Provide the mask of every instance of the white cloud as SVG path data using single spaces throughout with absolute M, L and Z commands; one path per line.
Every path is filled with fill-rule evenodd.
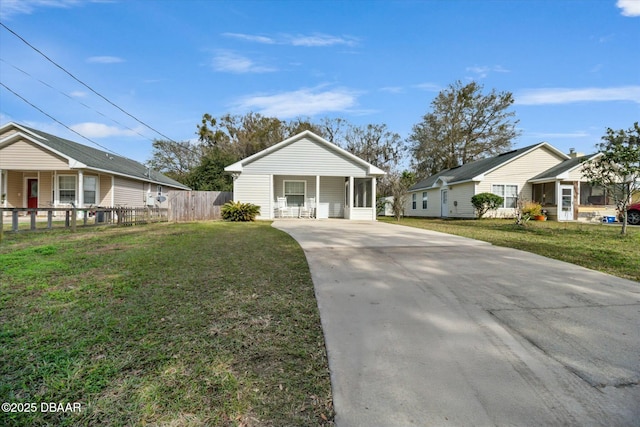
M 432 83 L 422 83 L 414 86 L 418 89 L 433 92 L 439 92 L 443 89 L 440 85 Z
M 125 60 L 121 58 L 112 56 L 95 56 L 91 57 L 89 57 L 86 61 L 90 63 L 94 63 L 109 64 L 125 62 Z
M 524 90 L 514 96 L 515 100 L 515 104 L 526 105 L 563 104 L 578 102 L 595 102 L 618 101 L 628 101 L 640 103 L 640 86 L 623 86 L 625 87 L 602 88 L 588 88 L 576 89 L 562 88 L 530 89 Z
M 561 133 L 545 133 L 533 132 L 527 133 L 527 136 L 538 138 L 583 138 L 591 136 L 590 134 L 584 131 L 573 131 L 575 132 Z
M 70 96 L 76 98 L 82 98 L 87 96 L 87 92 L 81 91 L 73 91 L 69 93 Z
M 618 8 L 622 9 L 621 14 L 625 16 L 631 17 L 640 16 L 640 0 L 618 0 L 616 4 Z
M 265 36 L 261 36 L 245 34 L 237 33 L 223 33 L 222 35 L 226 37 L 235 38 L 242 40 L 260 43 L 263 44 L 274 44 L 277 42 L 273 38 Z
M 403 87 L 395 86 L 391 86 L 387 87 L 384 87 L 379 89 L 380 91 L 392 94 L 397 94 L 404 93 L 404 89 Z
M 234 38 L 246 41 L 264 44 L 273 44 L 312 47 L 322 47 L 338 45 L 355 46 L 357 43 L 357 39 L 350 36 L 336 36 L 319 33 L 308 35 L 297 34 L 299 35 L 282 34 L 275 37 L 237 33 L 223 33 L 222 36 Z
M 480 66 L 474 65 L 476 66 L 468 67 L 467 66 L 466 71 L 476 74 L 476 78 L 486 78 L 490 72 L 507 73 L 511 71 L 507 69 L 500 65 L 490 66 Z
M 305 35 L 287 36 L 289 43 L 294 46 L 319 47 L 338 45 L 356 46 L 357 42 L 353 37 L 341 37 L 322 34 L 315 34 L 313 35 Z
M 109 126 L 104 124 L 92 122 L 85 122 L 70 126 L 71 129 L 88 138 L 101 138 L 117 136 L 133 136 L 138 134 L 135 130 L 123 129 L 113 126 Z
M 77 6 L 81 6 L 87 3 L 100 3 L 109 2 L 106 0 L 92 0 L 88 1 L 84 0 L 2 0 L 0 8 L 0 18 L 5 19 L 9 18 L 14 15 L 25 14 L 32 14 L 36 9 L 48 7 L 61 8 L 68 8 Z
M 212 61 L 212 65 L 215 71 L 238 73 L 264 73 L 277 71 L 276 68 L 258 65 L 248 58 L 231 51 L 218 51 Z
M 288 118 L 302 116 L 311 116 L 324 113 L 335 112 L 344 112 L 357 104 L 357 97 L 355 92 L 345 89 L 337 89 L 322 91 L 313 89 L 304 88 L 300 90 L 268 95 L 259 95 L 249 96 L 242 99 L 234 106 L 235 109 L 243 111 L 254 111 L 264 115 L 282 118 Z

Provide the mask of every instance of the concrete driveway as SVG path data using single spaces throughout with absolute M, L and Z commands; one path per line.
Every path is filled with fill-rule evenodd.
M 337 427 L 364 426 L 640 426 L 640 284 L 517 250 L 502 248 L 473 240 L 391 224 L 337 220 L 315 221 L 286 220 L 274 222 L 274 226 L 292 235 L 304 249 L 311 270 L 327 346 Z

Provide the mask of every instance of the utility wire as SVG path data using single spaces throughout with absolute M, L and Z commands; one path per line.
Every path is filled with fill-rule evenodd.
M 87 84 L 82 81 L 46 55 L 14 31 L 7 27 L 4 23 L 0 22 L 0 25 L 28 46 L 46 59 L 51 63 L 95 94 L 122 112 L 147 128 L 166 139 L 174 143 L 177 143 L 175 141 L 129 113 L 99 93 Z
M 5 63 L 12 67 L 18 71 L 30 77 L 44 85 L 56 91 L 67 98 L 76 102 L 88 109 L 96 113 L 105 118 L 110 120 L 116 124 L 125 128 L 135 133 L 143 138 L 153 142 L 153 141 L 144 135 L 133 129 L 123 124 L 112 118 L 107 116 L 101 112 L 80 101 L 68 94 L 56 88 L 40 79 L 33 76 L 24 70 L 10 63 L 2 58 L 0 58 L 0 62 Z
M 105 150 L 114 154 L 120 157 L 125 157 L 106 147 L 100 144 L 81 134 L 63 123 L 41 109 L 32 103 L 4 84 L 5 83 L 0 82 L 0 85 L 29 105 L 48 117 L 57 123 L 86 140 Z

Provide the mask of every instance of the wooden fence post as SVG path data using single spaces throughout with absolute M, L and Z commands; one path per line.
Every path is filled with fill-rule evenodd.
M 76 208 L 74 208 L 72 209 L 71 226 L 71 230 L 72 232 L 76 232 L 77 213 Z

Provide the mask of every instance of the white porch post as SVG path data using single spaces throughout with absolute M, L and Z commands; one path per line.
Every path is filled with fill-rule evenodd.
M 4 170 L 0 169 L 0 201 L 3 203 L 0 203 L 0 207 L 4 207 L 6 203 L 6 197 L 5 195 L 5 200 L 2 200 L 2 196 L 6 194 L 6 192 L 4 189 L 3 171 Z
M 320 192 L 320 176 L 316 174 L 316 180 L 315 205 L 315 219 L 318 219 L 319 206 L 320 200 L 319 196 Z
M 78 174 L 78 191 L 77 200 L 78 204 L 77 207 L 80 208 L 84 207 L 84 202 L 83 175 L 83 171 L 79 169 Z
M 111 202 L 111 207 L 115 207 L 115 178 L 112 174 L 111 179 Z
M 274 219 L 274 178 L 273 174 L 269 174 L 269 213 L 268 218 L 270 219 Z
M 372 200 L 372 212 L 373 210 L 372 219 L 375 221 L 377 217 L 377 213 L 376 194 L 376 177 L 372 177 L 372 196 L 371 194 Z
M 349 218 L 346 219 L 351 219 L 353 206 L 354 204 L 354 177 L 350 175 L 349 180 Z

